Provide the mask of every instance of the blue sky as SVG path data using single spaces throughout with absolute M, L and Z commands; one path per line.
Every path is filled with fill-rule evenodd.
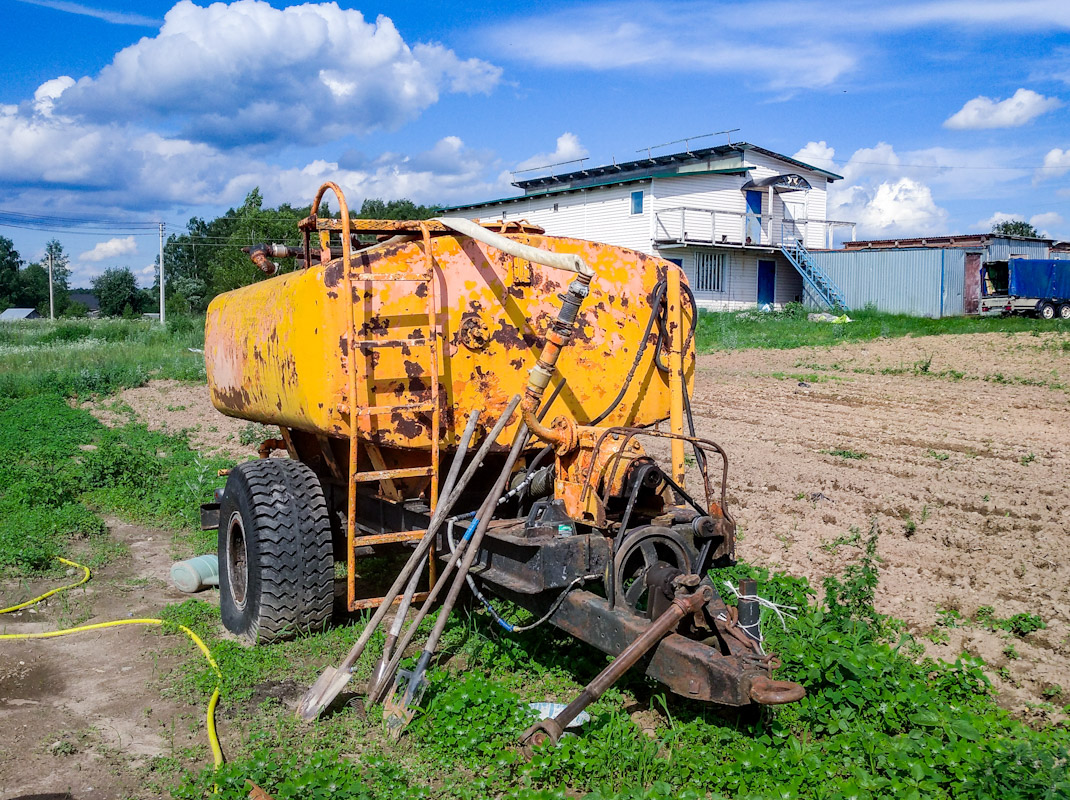
M 646 146 L 733 127 L 733 136 L 844 174 L 830 194 L 829 217 L 858 221 L 860 238 L 976 232 L 1007 216 L 1028 219 L 1049 236 L 1070 240 L 1070 3 L 1065 0 L 942 0 L 938 2 L 851 2 L 846 0 L 722 2 L 354 3 L 289 5 L 248 0 L 232 3 L 0 0 L 6 38 L 0 60 L 0 210 L 78 218 L 165 221 L 171 231 L 192 217 L 222 213 L 259 185 L 268 203 L 307 203 L 322 180 L 341 182 L 352 206 L 368 196 L 450 204 L 512 194 L 510 170 L 587 156 L 592 164 L 631 159 Z M 78 285 L 112 265 L 129 266 L 150 282 L 157 241 L 134 230 L 76 235 L 0 227 L 27 259 L 40 257 L 45 240 L 55 234 L 71 255 Z

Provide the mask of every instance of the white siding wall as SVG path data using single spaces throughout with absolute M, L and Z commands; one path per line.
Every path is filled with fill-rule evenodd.
M 776 265 L 774 305 L 779 309 L 789 302 L 802 301 L 803 285 L 801 276 L 782 256 L 771 254 L 755 254 L 732 249 L 682 248 L 662 251 L 660 256 L 670 259 L 679 259 L 700 307 L 714 311 L 732 311 L 755 307 L 757 299 L 757 273 L 759 260 L 772 260 Z M 697 289 L 696 272 L 696 255 L 700 252 L 720 252 L 726 255 L 726 270 L 724 292 L 718 293 L 702 292 Z
M 548 234 L 572 237 L 630 248 L 649 254 L 655 254 L 652 244 L 652 218 L 650 180 L 616 186 L 600 187 L 521 200 L 462 211 L 462 215 L 473 219 L 494 220 L 504 217 L 508 220 L 524 219 L 545 229 Z M 631 214 L 631 194 L 636 191 L 644 191 L 643 214 Z M 559 210 L 553 210 L 555 203 Z
M 756 180 L 785 173 L 796 173 L 802 175 L 811 185 L 811 190 L 786 193 L 782 195 L 774 192 L 772 214 L 774 225 L 771 234 L 775 242 L 779 242 L 783 233 L 792 234 L 791 230 L 783 230 L 780 223 L 784 214 L 783 200 L 804 205 L 805 219 L 822 220 L 826 218 L 828 180 L 813 171 L 782 162 L 749 149 L 746 154 L 746 162 L 754 167 L 750 172 L 750 177 Z M 799 227 L 798 235 L 805 235 L 805 247 L 818 249 L 826 247 L 824 225 L 810 224 Z M 768 189 L 763 198 L 763 216 L 769 213 Z M 763 218 L 763 227 L 766 233 L 770 232 Z
M 798 204 L 800 218 L 816 220 L 826 219 L 828 180 L 812 171 L 796 167 L 749 150 L 745 160 L 753 167 L 747 175 L 683 175 L 523 199 L 458 212 L 467 217 L 481 220 L 523 219 L 540 226 L 549 234 L 599 241 L 681 261 L 690 282 L 694 286 L 697 248 L 654 250 L 653 239 L 666 237 L 655 232 L 655 212 L 683 206 L 741 213 L 745 211 L 745 196 L 741 188 L 746 181 L 796 171 L 810 182 L 812 190 L 772 195 L 772 209 L 768 190 L 762 190 L 762 222 L 765 236 L 780 241 L 785 201 Z M 782 256 L 727 249 L 706 248 L 706 252 L 724 252 L 726 260 L 725 284 L 723 293 L 695 293 L 700 306 L 713 310 L 734 310 L 754 307 L 757 299 L 757 264 L 759 259 L 776 262 L 775 304 L 780 307 L 803 296 L 803 280 Z M 739 240 L 741 217 L 734 215 L 717 216 L 715 232 L 708 215 L 687 215 L 688 232 L 697 237 L 728 235 L 731 240 Z M 810 224 L 797 226 L 808 248 L 826 247 L 824 225 Z M 631 215 L 631 192 L 644 191 L 643 214 Z
M 803 280 L 800 274 L 783 258 L 777 258 L 775 297 L 775 304 L 781 308 L 789 302 L 803 302 Z
M 655 178 L 652 183 L 653 210 L 662 212 L 660 229 L 655 232 L 655 238 L 680 238 L 684 226 L 692 238 L 716 240 L 723 235 L 732 241 L 741 241 L 743 219 L 740 215 L 745 211 L 745 197 L 740 187 L 748 178 L 743 175 L 705 175 L 677 176 L 665 178 Z M 685 216 L 677 212 L 663 213 L 667 210 L 679 207 L 691 207 L 732 213 L 710 215 L 689 211 Z

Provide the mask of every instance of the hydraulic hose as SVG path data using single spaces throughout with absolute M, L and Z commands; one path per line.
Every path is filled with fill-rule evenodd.
M 485 244 L 509 255 L 548 267 L 569 271 L 586 277 L 588 284 L 595 275 L 594 271 L 579 255 L 552 252 L 521 243 L 491 231 L 468 218 L 442 217 L 433 220 L 455 231 Z
M 204 641 L 195 632 L 183 625 L 175 626 L 188 636 L 203 654 L 217 676 L 217 682 L 208 704 L 206 715 L 206 728 L 215 767 L 221 766 L 224 762 L 224 757 L 219 741 L 215 724 L 215 711 L 220 695 L 220 687 L 222 680 L 221 670 Z M 157 618 L 134 618 L 89 624 L 61 630 L 32 633 L 0 634 L 0 640 L 48 639 L 67 635 L 128 625 L 167 626 L 167 621 Z M 62 563 L 84 570 L 84 574 L 82 579 L 76 583 L 56 588 L 34 599 L 7 609 L 0 609 L 0 613 L 8 613 L 31 605 L 58 592 L 81 585 L 88 581 L 91 573 L 88 567 L 57 556 Z

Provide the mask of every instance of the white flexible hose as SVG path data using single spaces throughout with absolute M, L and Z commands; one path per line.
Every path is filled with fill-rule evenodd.
M 551 252 L 517 242 L 487 229 L 481 225 L 465 218 L 447 217 L 433 220 L 457 232 L 461 233 L 509 255 L 545 266 L 564 270 L 593 278 L 595 274 L 592 268 L 578 255 Z

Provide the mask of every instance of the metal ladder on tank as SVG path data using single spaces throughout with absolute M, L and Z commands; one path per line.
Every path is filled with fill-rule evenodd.
M 377 338 L 369 324 L 362 324 L 358 330 L 354 317 L 348 367 L 356 376 L 349 384 L 356 387 L 354 398 L 374 398 L 372 386 L 373 352 L 379 348 L 404 347 L 427 350 L 430 381 L 430 399 L 422 402 L 381 405 L 365 405 L 351 402 L 351 436 L 355 441 L 360 430 L 359 418 L 369 419 L 398 412 L 430 413 L 430 462 L 425 465 L 388 468 L 376 444 L 369 437 L 362 444 L 373 469 L 351 472 L 349 480 L 354 501 L 356 483 L 379 482 L 382 494 L 389 500 L 399 502 L 404 499 L 393 481 L 399 479 L 429 477 L 429 506 L 432 514 L 438 501 L 440 424 L 438 327 L 437 298 L 430 230 L 426 224 L 420 224 L 425 262 L 421 271 L 384 273 L 364 272 L 353 274 L 349 263 L 343 265 L 353 284 L 409 283 L 414 286 L 413 296 L 424 299 L 428 330 L 424 338 Z M 426 532 L 422 530 L 357 535 L 355 521 L 350 527 L 348 561 L 355 562 L 355 549 L 362 546 L 419 540 Z M 348 573 L 350 610 L 378 607 L 383 601 L 383 597 L 355 599 L 355 564 L 350 562 Z M 412 602 L 420 602 L 426 598 L 426 593 L 416 593 Z M 432 559 L 430 567 L 433 581 L 434 563 Z M 351 307 L 355 315 L 355 302 Z
M 341 237 L 344 286 L 349 305 L 348 398 L 342 413 L 348 413 L 350 421 L 350 436 L 347 502 L 347 604 L 350 611 L 377 607 L 386 599 L 382 597 L 356 599 L 355 591 L 355 549 L 360 547 L 418 540 L 426 533 L 423 529 L 379 534 L 358 534 L 356 524 L 356 486 L 361 483 L 379 482 L 383 495 L 396 502 L 403 498 L 393 481 L 406 478 L 430 477 L 429 501 L 432 514 L 438 499 L 440 426 L 438 326 L 437 298 L 430 230 L 426 223 L 420 223 L 418 230 L 395 225 L 397 232 L 422 233 L 425 269 L 417 272 L 378 273 L 353 271 L 351 236 L 353 229 L 367 226 L 367 221 L 350 219 L 348 208 L 340 188 L 329 182 L 322 187 L 312 207 L 313 213 L 317 209 L 324 189 L 332 188 L 339 202 L 340 220 L 323 220 L 318 226 L 321 246 L 326 252 L 330 250 L 330 230 L 339 230 Z M 371 325 L 363 324 L 359 330 L 368 332 L 363 338 L 357 335 L 356 303 L 352 301 L 355 284 L 391 283 L 404 282 L 426 287 L 424 292 L 415 291 L 414 295 L 425 300 L 428 329 L 426 338 L 380 339 L 371 335 Z M 362 442 L 373 470 L 358 470 L 360 419 L 384 416 L 398 411 L 431 412 L 430 464 L 388 469 L 378 448 L 370 439 Z M 381 347 L 427 348 L 430 362 L 430 400 L 416 403 L 381 405 L 361 405 L 357 398 L 373 396 L 368 365 L 372 362 L 371 353 Z M 426 593 L 416 593 L 412 602 L 426 600 Z M 432 583 L 434 578 L 434 560 L 430 564 Z

